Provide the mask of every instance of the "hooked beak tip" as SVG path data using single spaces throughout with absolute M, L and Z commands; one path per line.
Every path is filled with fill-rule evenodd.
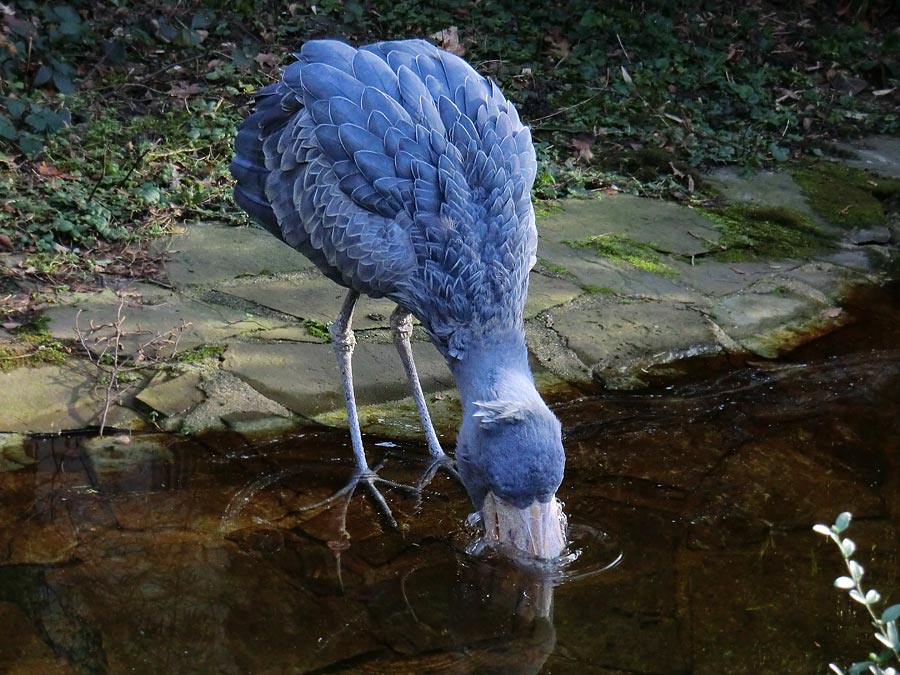
M 517 553 L 546 561 L 558 558 L 563 552 L 566 546 L 566 518 L 562 510 L 562 503 L 553 496 L 548 502 L 535 501 L 525 508 L 517 508 L 490 492 L 485 497 L 481 510 L 482 519 L 485 529 L 485 542 L 488 546 L 512 549 Z

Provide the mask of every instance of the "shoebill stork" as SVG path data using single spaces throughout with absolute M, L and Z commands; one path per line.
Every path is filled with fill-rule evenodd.
M 537 235 L 530 191 L 537 170 L 530 132 L 499 88 L 458 57 L 421 40 L 390 41 L 354 48 L 336 40 L 307 41 L 279 82 L 263 87 L 256 95 L 255 111 L 240 125 L 231 171 L 236 179 L 235 200 L 255 221 L 309 258 L 328 277 L 349 290 L 330 332 L 341 375 L 357 471 L 355 475 L 389 517 L 390 512 L 376 485 L 383 481 L 370 469 L 365 456 L 354 397 L 351 362 L 355 341 L 350 322 L 360 293 L 397 302 L 391 321 L 392 333 L 415 398 L 430 453 L 436 463 L 449 463 L 434 432 L 409 346 L 414 316 L 419 321 L 455 376 L 464 412 L 455 452 L 458 475 L 483 521 L 487 541 L 545 560 L 559 556 L 565 545 L 565 520 L 555 495 L 563 477 L 564 459 L 560 423 L 536 391 L 525 345 L 523 313 L 530 270 L 535 262 Z

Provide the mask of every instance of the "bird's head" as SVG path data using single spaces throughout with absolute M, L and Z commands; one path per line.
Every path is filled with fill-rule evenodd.
M 560 423 L 538 394 L 530 377 L 503 380 L 503 386 L 494 391 L 498 397 L 488 400 L 476 400 L 467 405 L 458 439 L 456 457 L 460 477 L 484 524 L 486 543 L 511 548 L 530 556 L 547 560 L 558 557 L 566 546 L 565 519 L 555 494 L 562 480 L 565 462 Z

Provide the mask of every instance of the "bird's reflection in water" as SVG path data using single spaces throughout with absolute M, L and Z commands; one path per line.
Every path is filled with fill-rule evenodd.
M 349 657 L 331 666 L 335 672 L 498 673 L 538 673 L 557 644 L 552 612 L 554 587 L 570 573 L 586 571 L 575 553 L 561 566 L 547 563 L 523 564 L 491 550 L 475 556 L 465 551 L 476 535 L 470 530 L 458 529 L 464 518 L 460 510 L 470 509 L 463 494 L 449 489 L 443 500 L 427 500 L 407 522 L 406 532 L 382 531 L 363 498 L 331 502 L 318 513 L 310 514 L 294 503 L 292 512 L 272 519 L 272 495 L 311 481 L 311 474 L 328 483 L 328 467 L 320 467 L 314 473 L 308 465 L 257 477 L 236 492 L 223 513 L 219 531 L 262 563 L 295 573 L 293 583 L 320 596 L 325 605 L 342 604 L 343 625 L 323 637 L 321 649 Z M 371 636 L 372 648 L 360 651 L 361 635 Z M 573 531 L 582 535 L 576 545 L 585 546 L 584 530 L 577 527 Z
M 319 501 L 345 480 L 349 465 L 313 459 L 330 435 L 324 433 L 297 450 L 296 438 L 252 452 L 215 442 L 203 444 L 159 436 L 134 437 L 123 451 L 113 439 L 40 441 L 28 451 L 35 464 L 6 476 L 20 518 L 0 533 L 15 562 L 64 561 L 22 576 L 23 566 L 0 567 L 0 600 L 11 597 L 52 648 L 72 655 L 71 662 L 97 669 L 151 671 L 160 663 L 170 672 L 537 673 L 556 648 L 553 608 L 554 586 L 607 566 L 615 554 L 601 535 L 574 523 L 570 560 L 561 565 L 523 566 L 502 555 L 465 553 L 474 535 L 460 529 L 471 506 L 458 483 L 442 478 L 421 505 L 399 493 L 393 501 L 404 530 L 383 529 L 363 496 L 308 512 L 302 506 Z M 387 472 L 399 481 L 414 483 L 419 463 L 394 461 Z

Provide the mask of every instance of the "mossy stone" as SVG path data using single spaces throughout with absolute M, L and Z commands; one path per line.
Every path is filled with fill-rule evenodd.
M 649 244 L 636 241 L 626 236 L 609 234 L 605 235 L 592 236 L 581 240 L 562 242 L 573 248 L 588 249 L 594 251 L 597 255 L 619 263 L 625 263 L 642 270 L 668 277 L 673 277 L 678 274 L 672 267 L 662 262 L 659 251 Z
M 723 249 L 712 256 L 717 260 L 736 262 L 763 258 L 767 259 L 800 258 L 823 252 L 833 246 L 833 241 L 804 214 L 784 207 L 762 206 L 747 202 L 736 202 L 714 210 L 702 210 L 716 225 L 722 234 L 719 244 Z
M 900 180 L 880 177 L 842 164 L 822 161 L 797 170 L 792 175 L 802 189 L 811 206 L 829 222 L 842 227 L 862 227 L 883 224 L 885 220 L 884 201 L 900 195 Z

